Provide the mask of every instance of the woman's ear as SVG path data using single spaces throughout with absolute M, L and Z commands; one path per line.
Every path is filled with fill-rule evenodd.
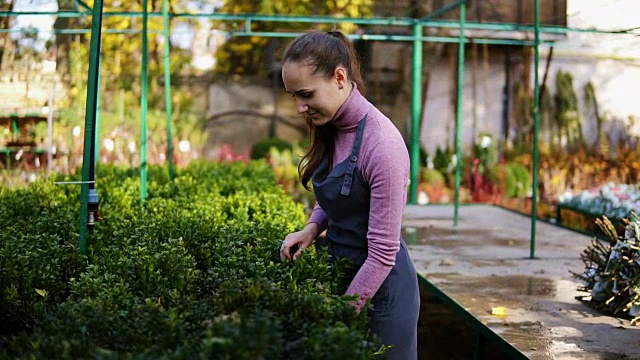
M 334 78 L 337 82 L 338 87 L 341 89 L 345 86 L 348 80 L 347 79 L 347 71 L 344 67 L 340 66 L 339 66 L 335 69 L 334 74 Z

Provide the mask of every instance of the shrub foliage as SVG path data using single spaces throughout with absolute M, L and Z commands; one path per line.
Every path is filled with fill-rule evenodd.
M 102 220 L 88 238 L 87 256 L 78 256 L 79 190 L 78 186 L 56 185 L 53 179 L 40 181 L 25 189 L 0 189 L 0 357 L 64 359 L 101 358 L 169 359 L 196 358 L 227 359 L 284 359 L 371 358 L 381 346 L 368 333 L 365 314 L 356 315 L 338 280 L 348 264 L 330 261 L 325 253 L 311 249 L 294 263 L 280 261 L 278 250 L 281 238 L 304 225 L 304 210 L 277 186 L 271 169 L 263 162 L 253 162 L 248 165 L 194 163 L 179 172 L 174 182 L 170 181 L 165 169 L 150 167 L 148 197 L 144 203 L 139 200 L 139 181 L 135 170 L 115 167 L 98 167 L 96 186 L 100 195 Z

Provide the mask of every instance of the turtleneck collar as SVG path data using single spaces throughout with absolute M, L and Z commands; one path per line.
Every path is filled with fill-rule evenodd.
M 368 112 L 371 105 L 368 101 L 359 91 L 355 82 L 352 82 L 353 86 L 351 93 L 336 113 L 332 121 L 339 131 L 346 132 L 356 131 L 359 122 Z

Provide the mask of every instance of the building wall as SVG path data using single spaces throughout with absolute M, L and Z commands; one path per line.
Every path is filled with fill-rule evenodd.
M 616 132 L 614 122 L 628 123 L 629 115 L 640 116 L 640 102 L 633 98 L 636 85 L 640 83 L 640 68 L 637 58 L 638 38 L 634 36 L 624 38 L 618 35 L 596 37 L 581 33 L 572 33 L 565 38 L 555 38 L 556 46 L 546 81 L 552 96 L 555 91 L 555 76 L 558 70 L 568 71 L 574 77 L 574 87 L 579 97 L 580 103 L 584 107 L 583 91 L 587 82 L 593 81 L 602 112 L 610 115 L 611 124 L 604 126 Z M 463 96 L 463 124 L 462 141 L 463 149 L 467 149 L 482 131 L 503 137 L 503 89 L 505 82 L 504 49 L 492 46 L 487 70 L 481 61 L 475 66 L 471 51 L 467 48 Z M 411 75 L 411 43 L 374 42 L 372 49 L 371 67 L 366 74 L 369 89 L 368 96 L 396 125 L 407 141 L 410 133 Z M 455 125 L 452 92 L 453 71 L 446 53 L 425 59 L 425 67 L 429 67 L 430 78 L 421 126 L 420 144 L 430 153 L 453 142 Z M 273 87 L 250 84 L 213 84 L 209 99 L 209 113 L 214 113 L 243 107 L 267 114 L 273 113 L 303 125 L 302 118 L 296 113 L 291 99 L 280 89 L 274 98 Z M 623 0 L 613 3 L 602 0 L 576 0 L 560 3 L 561 8 L 565 7 L 569 16 L 548 14 L 550 6 L 544 6 L 543 17 L 569 21 L 569 26 L 584 28 L 610 26 L 630 26 L 624 15 L 632 0 Z M 225 141 L 241 144 L 241 140 L 250 144 L 266 136 L 269 122 L 257 119 L 239 119 L 235 122 L 237 129 L 230 129 L 224 137 L 221 130 L 211 133 L 210 147 Z M 585 139 L 589 144 L 595 140 L 595 119 L 584 110 L 583 129 Z M 513 83 L 519 80 L 522 71 L 530 72 L 533 82 L 532 67 L 525 71 L 516 54 L 514 60 Z M 301 134 L 278 126 L 278 135 L 290 141 L 299 139 Z M 540 60 L 540 82 L 544 75 L 548 49 L 541 45 Z M 407 8 L 389 2 L 384 17 Z M 421 5 L 422 11 L 430 12 L 432 4 Z M 513 130 L 513 111 L 509 112 L 512 132 Z M 540 138 L 545 141 L 549 134 L 543 131 Z M 251 124 L 250 128 L 243 128 L 239 124 Z M 522 48 L 513 47 L 515 54 Z M 401 31 L 389 27 L 388 31 Z M 608 21 L 604 26 L 600 19 Z M 490 4 L 484 3 L 486 9 Z
M 581 112 L 583 117 L 582 122 L 583 138 L 587 144 L 595 144 L 597 126 L 595 116 L 589 114 L 584 97 L 584 88 L 590 82 L 594 84 L 600 115 L 605 117 L 604 129 L 609 135 L 610 139 L 613 143 L 622 136 L 621 132 L 625 132 L 628 125 L 628 136 L 640 136 L 640 128 L 638 123 L 632 124 L 629 117 L 640 118 L 640 103 L 637 99 L 637 90 L 640 85 L 640 60 L 602 59 L 558 51 L 558 55 L 554 55 L 550 69 L 548 81 L 549 86 L 555 84 L 555 78 L 558 71 L 568 72 L 572 75 L 574 88 L 578 96 Z M 541 78 L 545 68 L 541 68 Z
M 558 70 L 571 74 L 581 113 L 583 138 L 588 145 L 594 145 L 597 135 L 596 118 L 587 107 L 584 95 L 585 86 L 591 81 L 594 85 L 600 113 L 606 117 L 604 130 L 613 142 L 622 137 L 627 127 L 630 136 L 640 136 L 640 121 L 631 122 L 630 117 L 640 118 L 640 101 L 637 101 L 636 90 L 640 85 L 640 60 L 627 59 L 599 58 L 588 55 L 563 52 L 559 50 L 552 57 L 546 82 L 551 96 L 555 95 L 555 83 Z M 463 150 L 468 150 L 481 132 L 488 132 L 498 138 L 503 137 L 503 89 L 506 77 L 505 72 L 504 57 L 500 49 L 493 49 L 487 74 L 481 62 L 476 70 L 471 59 L 466 60 L 463 92 L 462 141 Z M 455 132 L 455 115 L 452 103 L 452 70 L 447 61 L 442 60 L 433 66 L 421 127 L 420 143 L 428 153 L 433 154 L 438 147 L 443 148 L 449 144 L 453 147 Z M 542 82 L 545 74 L 548 50 L 540 52 L 539 81 Z M 514 137 L 513 96 L 510 100 L 510 138 Z M 544 143 L 549 141 L 549 130 L 541 128 L 540 141 Z M 516 62 L 511 81 L 517 81 L 518 67 L 522 65 Z M 475 91 L 476 95 L 474 99 L 474 70 L 476 74 Z M 533 87 L 533 69 L 530 69 Z
M 467 20 L 478 22 L 496 22 L 526 24 L 532 24 L 534 21 L 534 1 L 530 0 L 467 0 Z M 566 26 L 566 18 L 567 0 L 540 0 L 540 19 L 542 24 Z M 455 2 L 451 0 L 430 0 L 434 9 L 440 9 Z M 455 20 L 459 19 L 459 10 L 456 8 L 439 17 L 444 19 Z
M 253 84 L 246 81 L 225 81 L 213 83 L 209 87 L 207 97 L 209 103 L 207 114 L 209 120 L 204 128 L 208 136 L 204 151 L 204 157 L 214 157 L 223 144 L 230 145 L 232 150 L 236 153 L 243 153 L 249 150 L 252 145 L 269 137 L 272 118 L 282 119 L 302 128 L 306 126 L 301 115 L 297 114 L 294 101 L 284 90 L 274 91 L 273 87 L 260 84 Z M 275 121 L 275 132 L 276 137 L 292 142 L 299 140 L 306 135 L 280 121 Z
M 496 51 L 491 51 L 490 59 L 487 70 L 480 61 L 477 67 L 467 60 L 464 73 L 462 130 L 462 148 L 468 148 L 474 139 L 482 132 L 490 133 L 499 138 L 502 134 L 503 89 L 505 82 L 505 75 L 503 55 Z M 455 114 L 453 106 L 455 102 L 455 88 L 451 83 L 454 78 L 451 72 L 457 70 L 449 65 L 449 61 L 443 60 L 434 65 L 430 73 L 430 78 L 426 101 L 424 105 L 420 139 L 422 147 L 430 154 L 434 154 L 437 148 L 444 148 L 448 145 L 454 146 L 455 126 Z

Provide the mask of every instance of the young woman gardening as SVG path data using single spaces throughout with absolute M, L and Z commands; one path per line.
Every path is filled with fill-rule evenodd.
M 346 294 L 359 296 L 353 307 L 359 312 L 371 298 L 371 307 L 368 312 L 372 332 L 385 344 L 393 346 L 387 352 L 387 359 L 413 360 L 417 358 L 417 324 L 419 309 L 419 295 L 416 273 L 401 235 L 401 220 L 406 201 L 407 186 L 409 177 L 409 157 L 403 138 L 391 121 L 367 100 L 360 92 L 364 90 L 359 66 L 353 46 L 345 35 L 337 31 L 325 32 L 311 32 L 300 36 L 290 43 L 284 53 L 282 75 L 286 90 L 295 98 L 298 113 L 304 115 L 311 132 L 311 142 L 299 168 L 302 183 L 307 187 L 311 181 L 317 201 L 308 222 L 302 230 L 288 235 L 281 246 L 281 256 L 295 260 L 325 229 L 329 253 L 336 258 L 346 257 L 357 265 L 349 277 Z M 293 254 L 289 253 L 294 245 L 300 248 Z

